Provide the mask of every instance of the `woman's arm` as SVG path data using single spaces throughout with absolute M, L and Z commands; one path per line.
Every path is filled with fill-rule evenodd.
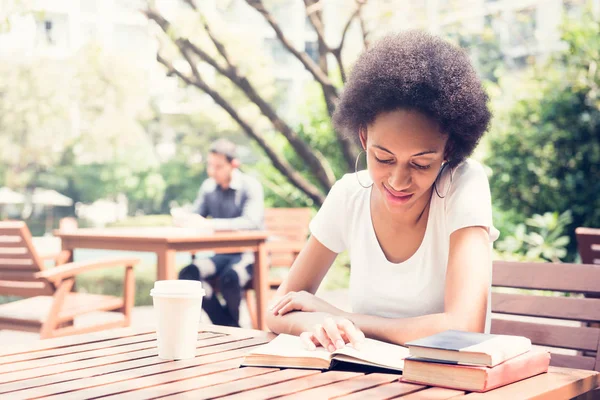
M 321 325 L 328 314 L 350 320 L 368 337 L 394 343 L 401 344 L 414 339 L 430 335 L 449 329 L 476 331 L 484 331 L 490 276 L 491 256 L 487 228 L 481 227 L 468 227 L 455 231 L 450 237 L 450 251 L 446 275 L 444 312 L 410 318 L 387 318 L 336 311 L 324 313 L 290 312 L 282 316 L 269 315 L 268 320 L 269 326 L 285 327 L 285 333 L 298 334 L 306 330 L 314 330 L 315 326 Z M 338 336 L 334 331 L 333 335 L 337 340 Z
M 290 292 L 306 292 L 314 294 L 338 254 L 330 250 L 318 241 L 315 237 L 311 236 L 295 260 L 287 277 L 278 289 L 273 304 Z M 323 320 L 323 316 L 318 314 L 294 312 L 281 316 L 268 311 L 266 320 L 268 328 L 275 333 L 289 333 L 298 335 L 302 332 L 310 330 L 317 321 Z M 341 314 L 340 310 L 320 299 L 319 311 L 323 312 Z

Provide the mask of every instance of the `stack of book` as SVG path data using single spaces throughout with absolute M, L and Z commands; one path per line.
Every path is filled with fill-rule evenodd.
M 551 356 L 547 351 L 532 350 L 531 342 L 527 337 L 504 335 L 497 335 L 450 330 L 406 343 L 410 356 L 404 361 L 403 381 L 470 391 L 483 392 L 543 373 L 547 372 Z

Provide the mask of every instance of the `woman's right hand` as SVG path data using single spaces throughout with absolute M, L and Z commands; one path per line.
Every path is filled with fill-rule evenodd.
M 345 318 L 330 316 L 325 318 L 322 324 L 316 324 L 311 331 L 304 332 L 300 335 L 307 349 L 314 350 L 317 346 L 321 346 L 332 352 L 343 347 L 349 342 L 355 349 L 359 350 L 365 339 L 364 333 L 349 320 Z

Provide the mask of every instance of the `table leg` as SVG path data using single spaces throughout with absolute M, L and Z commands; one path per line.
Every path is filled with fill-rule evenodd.
M 71 262 L 75 261 L 74 260 L 73 253 L 74 255 L 74 249 L 70 248 L 67 243 L 63 240 L 61 244 L 61 251 L 57 258 L 56 257 L 55 264 L 56 266 Z
M 61 252 L 55 260 L 55 267 L 64 264 L 69 263 L 74 261 L 74 249 L 69 247 L 69 244 L 65 240 L 61 240 Z M 74 282 L 71 288 L 71 292 L 76 292 L 76 282 Z
M 266 246 L 264 242 L 261 242 L 258 246 L 255 256 L 254 281 L 254 289 L 256 297 L 256 307 L 257 321 L 258 329 L 267 330 L 266 321 L 266 312 L 269 292 L 268 275 L 268 264 Z
M 163 280 L 176 279 L 176 270 L 175 272 L 176 264 L 176 251 L 171 249 L 166 248 L 156 252 L 157 256 L 157 280 Z

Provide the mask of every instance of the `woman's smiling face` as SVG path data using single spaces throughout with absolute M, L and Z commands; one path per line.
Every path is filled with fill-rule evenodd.
M 445 148 L 448 136 L 442 133 L 435 122 L 419 112 L 400 109 L 395 111 L 383 113 L 377 116 L 374 122 L 366 127 L 360 134 L 362 145 L 366 149 L 368 169 L 376 189 L 384 200 L 387 209 L 391 212 L 405 211 L 411 208 L 416 204 L 425 204 L 431 194 L 431 190 L 444 160 Z

